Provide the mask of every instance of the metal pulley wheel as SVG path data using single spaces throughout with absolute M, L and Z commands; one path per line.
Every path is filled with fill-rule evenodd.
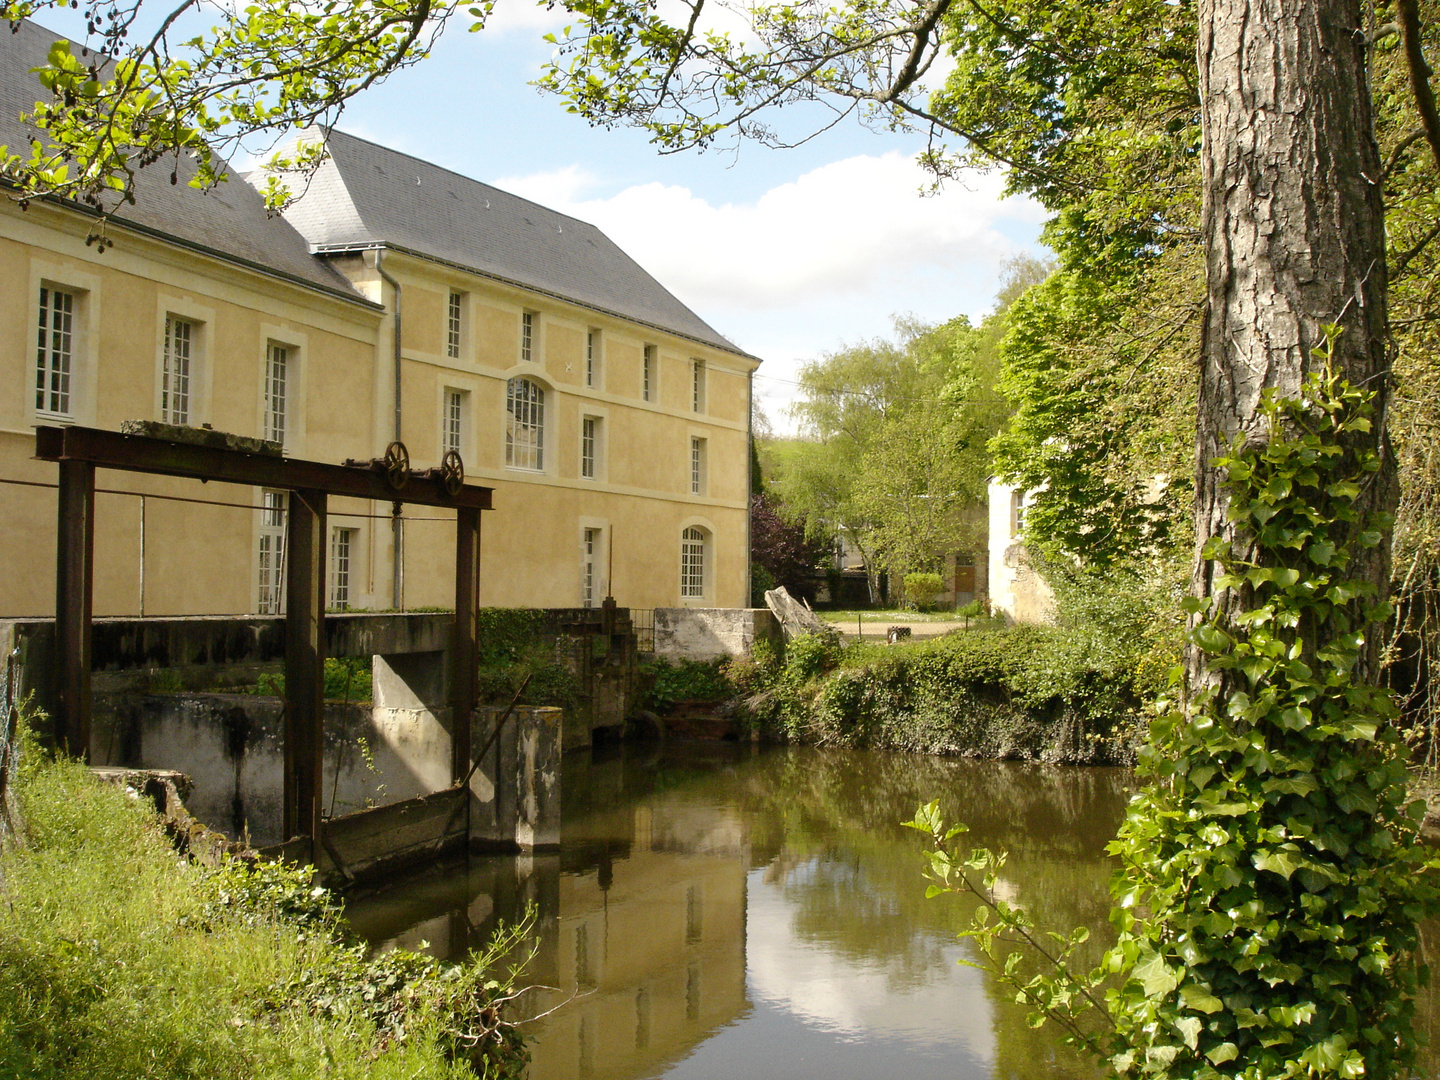
M 441 471 L 441 483 L 446 493 L 452 497 L 457 496 L 463 488 L 465 476 L 462 457 L 457 451 L 451 450 L 446 452 L 442 460 Z
M 410 457 L 404 443 L 397 440 L 392 442 L 387 446 L 383 461 L 384 470 L 387 481 L 393 490 L 399 491 L 405 487 L 410 477 Z

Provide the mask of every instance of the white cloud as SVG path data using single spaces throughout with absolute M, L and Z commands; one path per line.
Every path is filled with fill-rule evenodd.
M 769 401 L 772 421 L 784 428 L 783 408 L 794 389 L 781 380 L 793 379 L 798 363 L 849 341 L 888 334 L 892 314 L 908 312 L 933 322 L 964 313 L 977 318 L 990 308 L 1004 257 L 1031 247 L 1044 212 L 1030 200 L 1002 197 L 1002 178 L 994 173 L 947 184 L 937 195 L 921 196 L 929 178 L 910 156 L 893 151 L 879 156 L 859 155 L 832 162 L 768 190 L 753 201 L 712 203 L 681 186 L 651 182 L 606 195 L 595 194 L 601 180 L 579 166 L 497 180 L 496 185 L 597 225 L 681 299 L 735 343 L 767 360 L 756 392 Z

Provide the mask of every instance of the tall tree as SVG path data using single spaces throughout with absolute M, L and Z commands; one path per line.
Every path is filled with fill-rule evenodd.
M 1383 424 L 1391 385 L 1387 348 L 1385 226 L 1367 68 L 1367 24 L 1359 0 L 1202 0 L 1198 51 L 1204 142 L 1202 158 L 1209 311 L 1203 335 L 1195 494 L 1197 548 L 1213 537 L 1241 540 L 1241 532 L 1230 518 L 1227 479 L 1210 463 L 1236 440 L 1261 441 L 1269 434 L 1258 402 L 1265 388 L 1295 396 L 1331 326 L 1339 327 L 1332 363 L 1351 382 L 1375 391 L 1379 424 L 1350 438 L 1378 453 L 1382 467 L 1363 494 L 1362 514 L 1393 511 L 1397 496 L 1395 466 Z M 1354 574 L 1384 590 L 1388 584 L 1388 543 L 1374 548 Z M 1212 565 L 1202 560 L 1196 564 L 1196 595 L 1218 595 L 1223 605 L 1246 603 L 1236 590 L 1216 589 Z

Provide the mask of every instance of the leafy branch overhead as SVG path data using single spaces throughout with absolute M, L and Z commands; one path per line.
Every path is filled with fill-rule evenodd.
M 115 3 L 92 0 L 83 8 L 90 36 L 86 46 L 58 42 L 38 73 L 37 96 L 49 92 L 28 117 L 36 132 L 30 146 L 9 146 L 0 153 L 0 173 L 24 199 L 47 194 L 70 199 L 105 213 L 134 200 L 136 170 L 167 161 L 171 180 L 205 188 L 225 178 L 225 154 L 253 132 L 279 137 L 292 128 L 333 121 L 347 100 L 398 69 L 423 59 L 455 7 L 443 0 L 365 0 L 354 4 L 332 1 L 316 5 L 279 0 L 259 0 L 237 9 L 187 0 L 159 14 L 144 0 Z M 11 0 L 3 8 L 12 26 L 48 8 L 71 6 L 61 0 Z M 298 157 L 272 163 L 281 168 L 308 168 L 316 158 L 303 152 Z M 268 192 L 272 205 L 284 203 L 284 185 L 276 179 Z M 472 9 L 482 21 L 489 7 Z

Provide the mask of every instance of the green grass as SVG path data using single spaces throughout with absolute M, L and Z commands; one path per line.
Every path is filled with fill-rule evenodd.
M 0 851 L 0 1078 L 263 1080 L 271 1078 L 458 1078 L 475 1076 L 448 1036 L 445 1009 L 403 1007 L 398 997 L 376 1001 L 375 962 L 339 938 L 336 911 L 299 871 L 234 863 L 218 870 L 202 868 L 177 855 L 151 812 L 118 788 L 97 783 L 79 764 L 49 761 L 32 744 L 26 747 L 16 786 L 24 830 Z M 478 986 L 475 972 L 459 969 L 437 978 L 441 965 L 416 956 L 404 973 L 413 1000 L 425 1002 L 427 986 Z M 403 1014 L 404 1036 L 396 1038 L 394 1020 Z

